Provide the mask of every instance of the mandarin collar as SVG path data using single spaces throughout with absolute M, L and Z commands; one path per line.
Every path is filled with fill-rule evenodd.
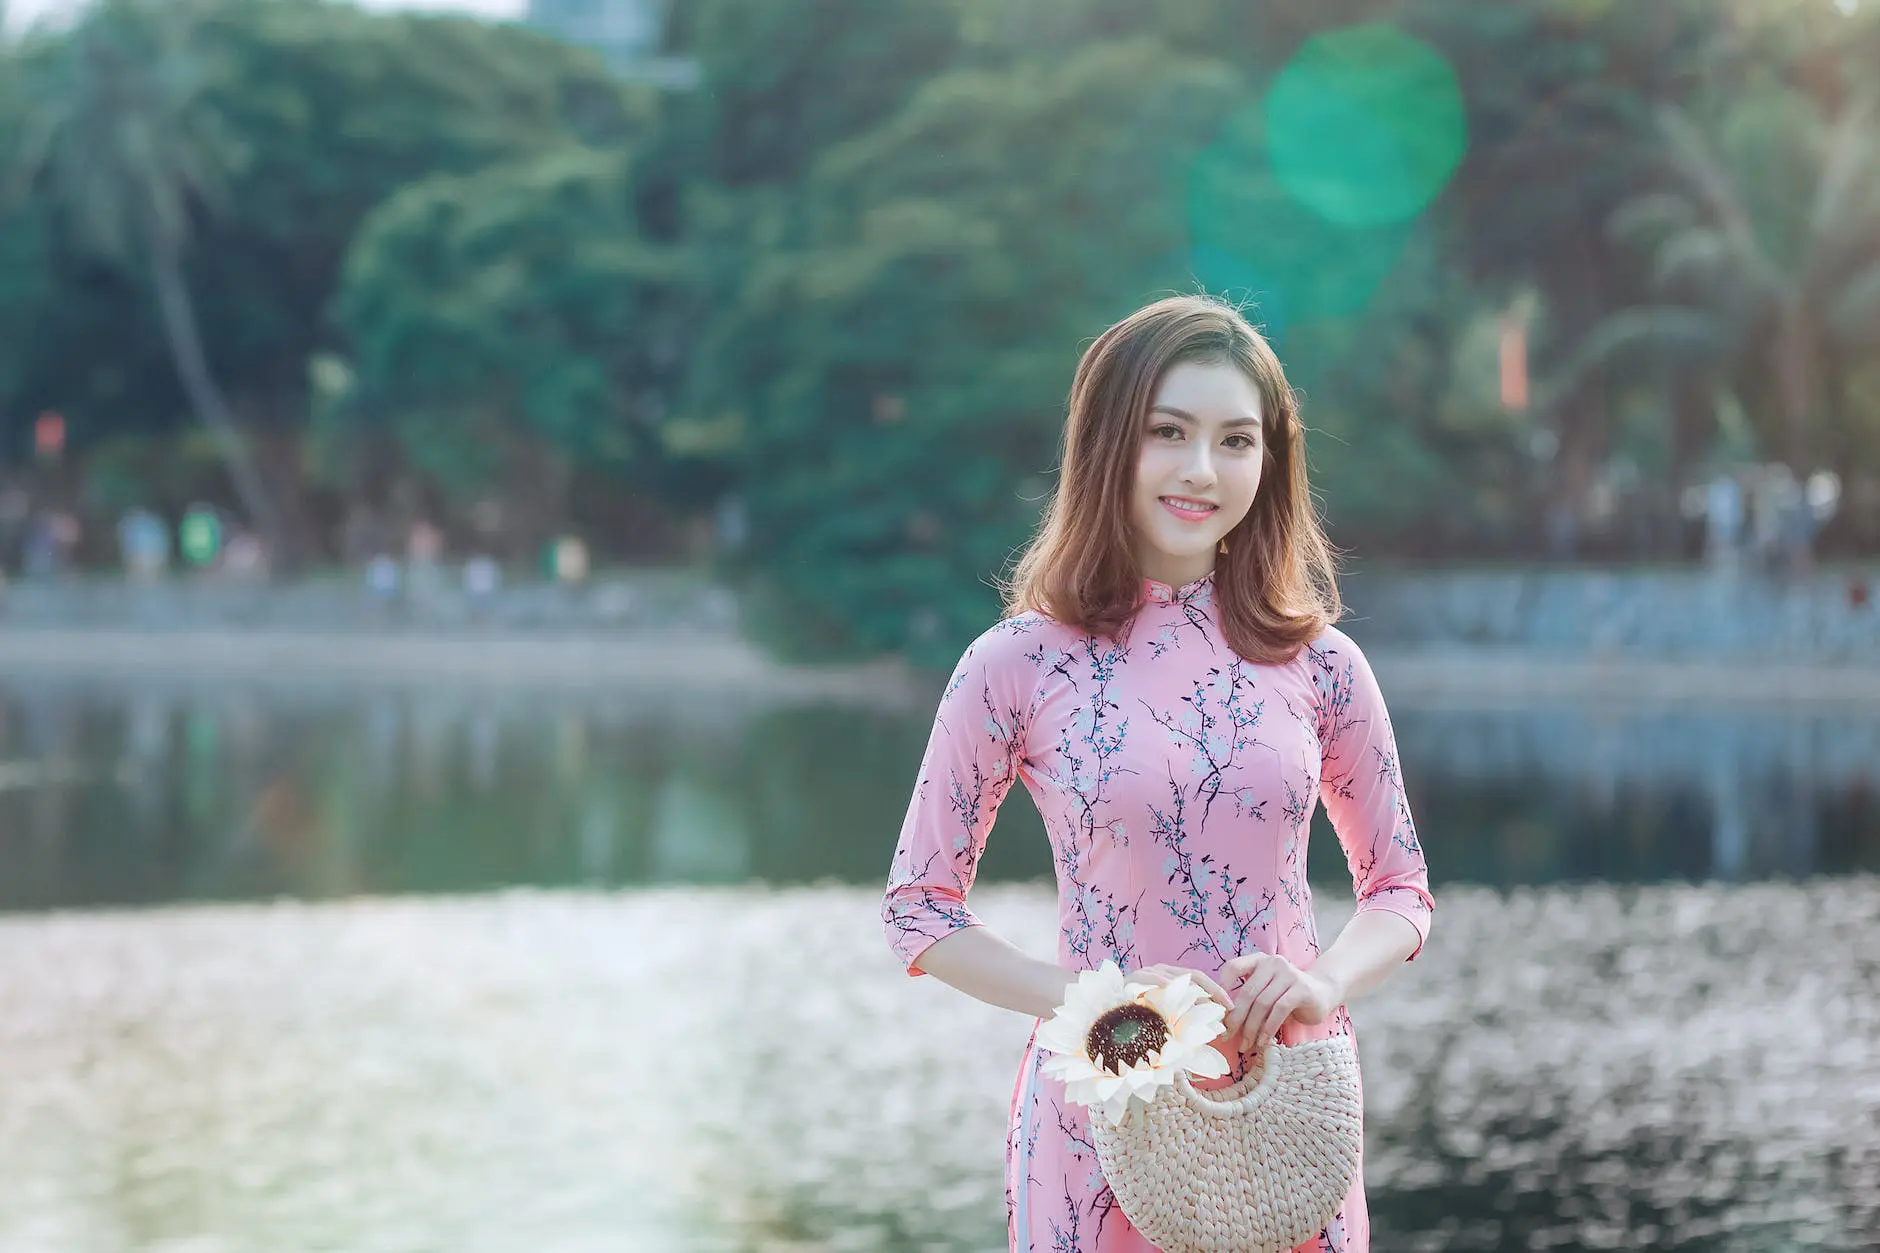
M 1179 587 L 1150 578 L 1143 578 L 1141 589 L 1141 600 L 1159 604 L 1184 603 L 1195 603 L 1206 604 L 1213 581 L 1213 571 Z

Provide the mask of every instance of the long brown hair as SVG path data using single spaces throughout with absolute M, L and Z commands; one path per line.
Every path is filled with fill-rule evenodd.
M 1235 307 L 1211 296 L 1183 295 L 1150 303 L 1103 332 L 1082 356 L 1073 381 L 1062 439 L 1059 482 L 1037 532 L 1005 584 L 1007 613 L 1037 611 L 1085 632 L 1122 640 L 1141 600 L 1143 574 L 1137 559 L 1131 504 L 1147 413 L 1163 375 L 1176 363 L 1230 364 L 1242 370 L 1259 391 L 1263 424 L 1263 474 L 1250 512 L 1226 537 L 1227 551 L 1216 558 L 1214 597 L 1219 627 L 1230 648 L 1249 661 L 1283 664 L 1341 614 L 1333 556 L 1310 499 L 1304 443 L 1297 401 L 1272 348 Z

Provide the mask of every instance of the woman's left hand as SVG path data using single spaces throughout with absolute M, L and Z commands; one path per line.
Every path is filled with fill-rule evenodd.
M 1233 994 L 1234 1007 L 1225 1017 L 1224 1032 L 1218 1043 L 1249 1052 L 1275 1038 L 1282 1024 L 1295 1019 L 1306 1026 L 1322 1023 L 1334 1013 L 1344 996 L 1332 980 L 1307 969 L 1302 970 L 1285 957 L 1257 951 L 1231 960 L 1222 967 L 1219 983 Z

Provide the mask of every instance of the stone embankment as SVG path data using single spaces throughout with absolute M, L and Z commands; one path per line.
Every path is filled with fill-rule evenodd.
M 684 574 L 610 579 L 582 589 L 522 585 L 477 601 L 443 585 L 382 598 L 340 582 L 279 589 L 219 585 L 92 583 L 11 586 L 0 600 L 0 676 L 116 681 L 138 676 L 379 685 L 444 681 L 530 686 L 619 687 L 642 692 L 917 704 L 930 698 L 937 681 L 891 660 L 820 668 L 778 664 L 742 636 L 732 594 Z M 1793 703 L 1880 706 L 1880 612 L 1863 594 L 1867 576 L 1842 572 L 1786 585 L 1682 571 L 1367 572 L 1348 579 L 1346 629 L 1367 649 L 1393 701 L 1478 706 L 1543 702 L 1752 706 Z

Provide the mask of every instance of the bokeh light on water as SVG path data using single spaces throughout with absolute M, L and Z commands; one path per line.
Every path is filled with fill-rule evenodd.
M 876 897 L 928 711 L 423 688 L 400 691 L 257 684 L 95 686 L 11 681 L 0 693 L 0 853 L 9 869 L 0 924 L 0 1251 L 321 1249 L 988 1250 L 1002 1245 L 1001 1133 L 1024 1021 L 898 972 L 877 935 Z M 1438 926 L 1423 958 L 1356 1009 L 1364 1053 L 1379 1248 L 1868 1249 L 1880 1225 L 1880 1045 L 1880 813 L 1869 780 L 1880 720 L 1853 712 L 1419 709 L 1406 700 L 1395 717 L 1440 892 Z M 1036 817 L 1017 799 L 1000 815 L 974 904 L 1021 947 L 1048 953 L 1054 926 Z M 1341 926 L 1351 907 L 1337 847 L 1321 832 L 1311 860 L 1322 929 Z M 98 913 L 95 905 L 225 902 Z
M 871 888 L 830 886 L 773 891 L 703 888 L 264 905 L 0 920 L 0 1142 L 0 1250 L 239 1250 L 989 1250 L 1002 1247 L 1001 1128 L 1025 1023 L 926 980 L 908 980 L 879 950 Z M 1371 1192 L 1380 1248 L 1866 1249 L 1880 1236 L 1880 966 L 1880 882 L 1868 876 L 1798 885 L 1445 889 L 1437 931 L 1416 966 L 1356 1008 L 1366 1069 Z M 1037 885 L 986 885 L 975 899 L 987 920 L 1023 946 L 1043 951 L 1053 931 L 1051 896 Z M 1350 906 L 1322 898 L 1324 924 L 1343 925 Z

